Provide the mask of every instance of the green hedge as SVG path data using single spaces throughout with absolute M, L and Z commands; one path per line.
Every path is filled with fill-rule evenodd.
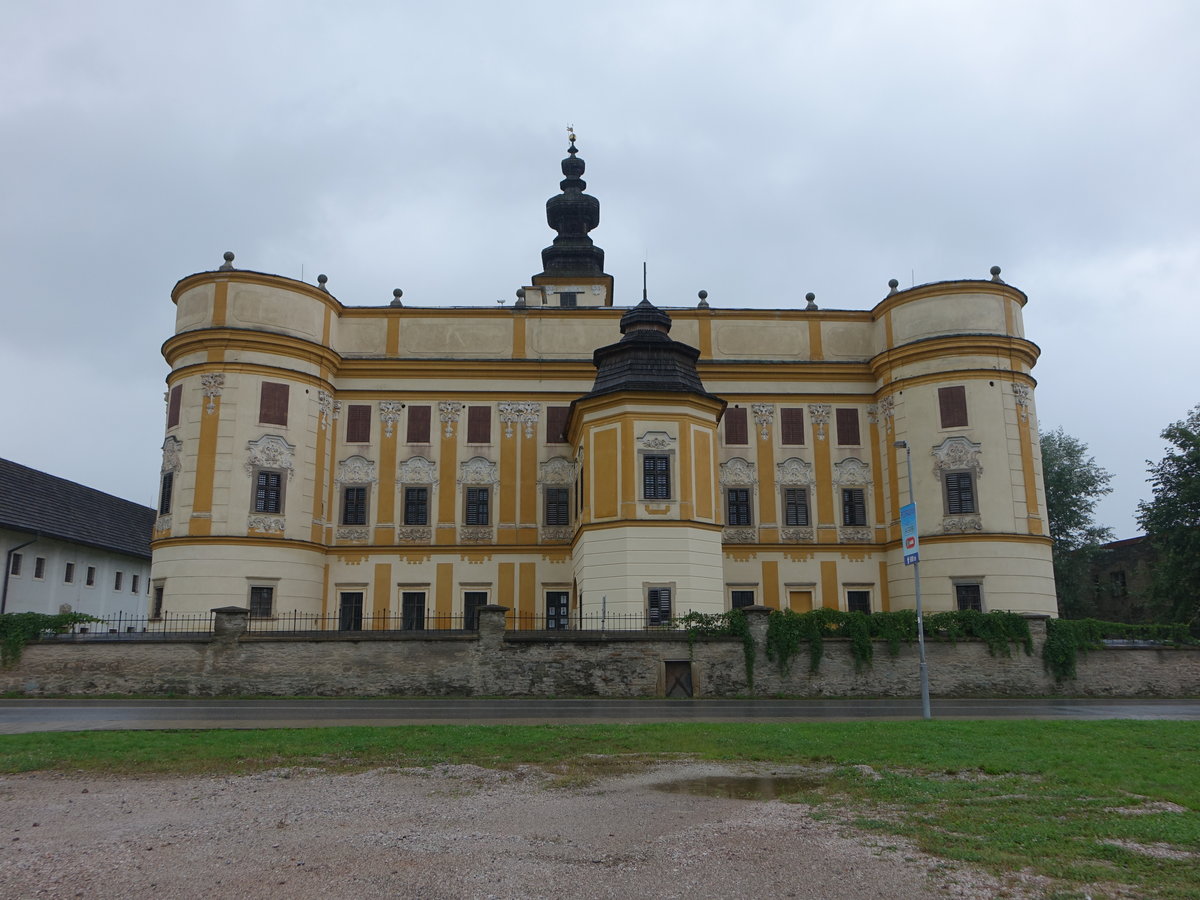
M 103 621 L 85 614 L 75 613 L 53 615 L 29 612 L 22 613 L 6 613 L 0 616 L 0 665 L 7 667 L 13 665 L 19 660 L 25 645 L 47 633 L 64 633 L 75 625 Z

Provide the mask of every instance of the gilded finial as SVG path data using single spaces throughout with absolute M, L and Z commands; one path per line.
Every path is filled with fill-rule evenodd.
M 576 136 L 573 124 L 567 124 L 568 137 L 569 141 L 573 143 L 576 139 Z

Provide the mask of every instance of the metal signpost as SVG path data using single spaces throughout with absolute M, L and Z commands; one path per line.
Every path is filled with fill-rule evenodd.
M 907 467 L 909 503 L 900 509 L 901 534 L 904 564 L 913 566 L 919 654 L 919 675 L 923 718 L 931 719 L 928 675 L 925 648 L 920 576 L 919 571 L 919 543 L 917 523 L 917 509 L 914 498 L 911 452 L 907 441 L 900 440 L 895 442 L 894 446 L 905 449 Z

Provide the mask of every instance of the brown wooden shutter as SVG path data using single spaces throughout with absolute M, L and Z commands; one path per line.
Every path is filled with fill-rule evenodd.
M 567 437 L 565 432 L 570 408 L 566 406 L 548 406 L 546 411 L 547 443 L 567 443 Z
M 487 406 L 470 406 L 468 410 L 468 427 L 467 444 L 486 444 L 491 443 L 491 408 Z
M 744 445 L 748 444 L 747 427 L 747 410 L 743 407 L 732 407 L 726 409 L 724 416 L 725 440 L 726 445 Z
M 366 443 L 370 442 L 372 407 L 368 405 L 349 405 L 347 413 L 347 429 L 346 442 L 351 443 Z
M 836 413 L 837 441 L 839 445 L 848 446 L 857 446 L 861 444 L 858 409 L 853 408 L 837 408 Z
M 170 389 L 167 417 L 167 428 L 176 427 L 180 421 L 180 417 L 182 386 L 176 385 Z
M 431 406 L 408 406 L 407 443 L 430 443 Z
M 967 427 L 968 421 L 965 386 L 953 386 L 938 389 L 941 427 L 946 428 Z
M 785 445 L 805 445 L 804 427 L 803 408 L 797 407 L 782 407 L 780 411 L 781 442 Z
M 263 382 L 261 386 L 259 423 L 287 426 L 288 412 L 289 385 L 279 383 Z

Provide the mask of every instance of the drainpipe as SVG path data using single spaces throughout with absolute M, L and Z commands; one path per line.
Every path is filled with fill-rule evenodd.
M 6 554 L 2 590 L 0 590 L 0 614 L 4 614 L 6 610 L 6 604 L 11 572 L 11 563 L 13 554 L 25 547 L 37 542 L 41 535 L 35 531 L 35 537 L 32 539 L 9 549 Z

